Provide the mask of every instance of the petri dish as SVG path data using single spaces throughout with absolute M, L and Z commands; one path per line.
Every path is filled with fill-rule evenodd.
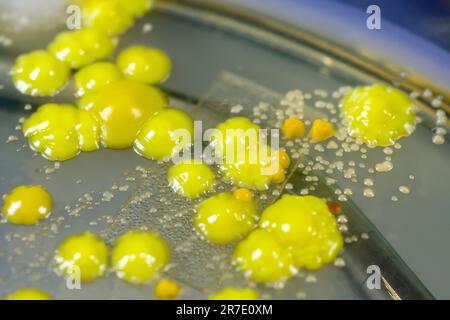
M 25 98 L 16 93 L 6 78 L 2 79 L 3 88 L 0 92 L 0 137 L 17 136 L 19 140 L 3 144 L 0 156 L 0 193 L 4 194 L 17 184 L 43 184 L 55 198 L 54 210 L 49 218 L 33 228 L 0 224 L 0 295 L 28 285 L 38 286 L 60 299 L 153 299 L 152 285 L 135 287 L 122 282 L 112 274 L 78 289 L 70 287 L 67 281 L 54 273 L 51 261 L 55 247 L 66 235 L 88 230 L 99 233 L 110 245 L 116 236 L 129 229 L 140 228 L 158 231 L 167 239 L 172 249 L 173 261 L 164 274 L 180 282 L 184 289 L 181 298 L 203 299 L 226 285 L 255 286 L 234 271 L 229 262 L 233 246 L 215 247 L 198 238 L 191 226 L 192 207 L 197 203 L 176 197 L 167 188 L 165 175 L 169 165 L 142 159 L 131 150 L 103 150 L 82 154 L 74 159 L 60 163 L 53 163 L 32 154 L 16 127 L 21 117 L 27 117 L 43 100 Z M 269 127 L 275 124 L 273 117 L 282 106 L 281 102 L 289 90 L 298 89 L 312 96 L 304 108 L 305 116 L 310 118 L 323 116 L 323 111 L 315 103 L 323 99 L 321 92 L 332 92 L 342 87 L 397 80 L 343 58 L 331 49 L 327 51 L 302 38 L 259 23 L 252 18 L 199 1 L 195 6 L 176 1 L 161 2 L 122 37 L 118 50 L 137 43 L 161 48 L 170 55 L 174 64 L 172 77 L 161 87 L 170 95 L 172 105 L 187 110 L 195 120 L 202 120 L 203 128 L 209 128 L 235 114 L 231 107 L 241 105 L 240 115 L 253 116 L 253 107 L 262 102 L 269 104 L 273 112 L 264 120 Z M 445 240 L 450 238 L 448 233 L 434 233 L 435 228 L 446 228 L 438 223 L 444 219 L 449 207 L 444 185 L 450 176 L 447 164 L 450 156 L 448 145 L 436 146 L 431 143 L 434 111 L 426 100 L 418 99 L 416 103 L 421 111 L 423 120 L 412 137 L 401 140 L 401 147 L 392 157 L 400 167 L 376 183 L 376 198 L 367 200 L 361 193 L 361 185 L 353 186 L 353 194 L 345 193 L 349 182 L 345 177 L 333 177 L 336 181 L 330 186 L 327 176 L 318 172 L 314 181 L 314 194 L 333 199 L 337 198 L 336 190 L 341 190 L 347 198 L 343 205 L 346 244 L 341 256 L 340 265 L 330 265 L 316 272 L 302 271 L 282 288 L 274 289 L 256 285 L 266 299 L 432 299 L 434 295 L 412 269 L 405 256 L 421 269 L 412 252 L 420 255 L 420 262 L 433 253 L 416 252 L 415 242 L 419 234 L 427 237 L 426 245 L 439 244 L 434 256 L 449 264 L 450 259 L 445 250 Z M 303 171 L 295 168 L 289 173 L 289 179 L 261 201 L 263 207 L 285 193 L 300 194 L 309 182 Z M 412 184 L 408 177 L 413 174 L 415 178 L 412 188 L 413 196 L 405 197 L 397 204 L 389 200 L 400 182 Z M 72 102 L 71 84 L 54 101 Z M 380 154 L 368 149 L 366 166 L 374 166 Z M 367 285 L 374 271 L 379 270 L 379 286 Z M 14 56 L 2 56 L 1 68 L 7 70 Z M 312 161 L 317 155 L 312 152 L 301 159 L 305 162 Z M 142 32 L 149 22 L 153 27 L 150 33 Z M 413 88 L 406 82 L 399 87 L 407 91 Z M 334 155 L 329 150 L 318 154 L 323 157 Z M 32 110 L 24 110 L 24 104 L 32 104 Z M 424 219 L 424 212 L 429 212 L 432 217 Z M 346 154 L 342 161 L 353 161 Z M 220 184 L 218 190 L 230 188 Z M 401 256 L 395 248 L 403 250 Z

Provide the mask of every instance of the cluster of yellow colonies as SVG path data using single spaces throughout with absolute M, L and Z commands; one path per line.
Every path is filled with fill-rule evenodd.
M 174 109 L 163 110 L 169 103 L 163 92 L 154 86 L 166 80 L 171 73 L 171 62 L 168 56 L 160 50 L 141 46 L 132 46 L 120 52 L 115 63 L 101 60 L 111 56 L 117 44 L 117 36 L 131 26 L 135 18 L 146 12 L 154 4 L 152 0 L 125 1 L 121 0 L 85 0 L 81 2 L 84 29 L 59 33 L 45 50 L 40 50 L 19 56 L 11 71 L 12 79 L 17 89 L 24 94 L 36 96 L 52 96 L 60 92 L 68 81 L 72 70 L 77 70 L 74 75 L 76 106 L 65 104 L 44 104 L 23 123 L 23 134 L 28 138 L 31 148 L 50 160 L 68 160 L 82 151 L 94 151 L 102 146 L 117 149 L 128 148 L 134 145 L 139 154 L 152 159 L 161 159 L 169 157 L 177 144 L 187 144 L 191 141 L 174 141 L 170 140 L 171 130 L 182 127 L 192 132 L 192 119 L 184 112 Z
M 110 266 L 118 277 L 132 284 L 144 284 L 150 282 L 168 263 L 170 259 L 170 249 L 164 240 L 154 233 L 141 231 L 130 231 L 117 238 L 111 253 L 108 247 L 101 238 L 90 232 L 86 232 L 66 237 L 58 247 L 54 259 L 54 263 L 57 270 L 62 276 L 79 276 L 82 282 L 90 282 L 105 275 Z M 24 288 L 6 296 L 5 299 L 14 300 L 47 300 L 53 298 L 47 293 L 35 288 Z M 161 280 L 155 287 L 155 296 L 161 299 L 172 299 L 178 296 L 180 288 L 177 284 L 169 280 Z
M 193 218 L 194 226 L 201 236 L 210 242 L 219 245 L 229 244 L 241 240 L 236 247 L 232 258 L 238 269 L 251 279 L 255 281 L 272 283 L 285 281 L 294 274 L 298 268 L 305 268 L 311 270 L 318 269 L 334 260 L 342 247 L 343 243 L 342 236 L 338 230 L 336 222 L 325 201 L 313 196 L 298 196 L 286 195 L 263 211 L 260 217 L 258 205 L 251 191 L 241 187 L 233 192 L 226 192 L 215 195 L 201 202 L 198 206 Z
M 250 234 L 236 246 L 233 256 L 234 263 L 240 271 L 249 278 L 255 281 L 272 283 L 283 282 L 296 273 L 298 268 L 305 268 L 309 270 L 315 270 L 333 261 L 342 248 L 343 243 L 342 236 L 338 230 L 336 220 L 329 210 L 324 200 L 313 196 L 304 196 L 284 195 L 281 199 L 268 207 L 263 211 L 258 224 L 258 228 L 250 232 Z
M 58 246 L 54 260 L 57 271 L 63 275 L 72 275 L 78 273 L 82 282 L 87 282 L 92 281 L 104 275 L 111 264 L 113 270 L 119 278 L 133 284 L 142 284 L 150 282 L 158 272 L 162 271 L 170 259 L 170 251 L 168 246 L 164 240 L 154 233 L 141 231 L 129 231 L 117 239 L 110 255 L 108 246 L 103 242 L 101 238 L 94 234 L 89 232 L 66 237 L 62 243 Z

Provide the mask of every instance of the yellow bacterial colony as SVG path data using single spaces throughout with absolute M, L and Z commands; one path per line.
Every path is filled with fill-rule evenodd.
M 158 49 L 141 46 L 133 46 L 126 49 L 120 53 L 117 59 L 117 64 L 124 75 L 128 78 L 148 84 L 157 84 L 163 82 L 169 77 L 171 70 L 171 60 L 164 52 Z
M 228 244 L 240 239 L 253 229 L 256 224 L 258 216 L 258 205 L 252 197 L 240 197 L 230 192 L 226 192 L 211 197 L 200 203 L 194 216 L 194 227 L 209 241 L 216 244 Z
M 259 296 L 260 297 L 258 292 L 252 289 L 239 289 L 231 287 L 228 287 L 214 294 L 209 297 L 213 300 L 259 300 Z
M 39 289 L 35 288 L 23 288 L 25 289 L 20 289 L 14 292 L 9 294 L 4 297 L 5 300 L 51 300 L 54 298 L 49 294 Z
M 118 238 L 112 252 L 112 266 L 118 277 L 132 284 L 142 284 L 147 283 L 152 280 L 157 273 L 163 270 L 170 260 L 170 251 L 168 246 L 162 238 L 155 234 L 149 232 L 139 231 L 131 231 Z
M 407 95 L 395 88 L 382 84 L 375 84 L 371 86 L 357 87 L 349 91 L 344 98 L 342 102 L 342 114 L 352 136 L 356 137 L 371 147 L 382 146 L 388 146 L 394 144 L 399 138 L 410 135 L 414 131 L 415 125 L 415 113 L 412 102 Z
M 108 62 L 97 62 L 99 63 L 94 63 L 87 66 L 77 72 L 74 77 L 76 90 L 75 95 L 81 97 L 88 93 L 93 93 L 104 87 L 109 84 L 121 80 L 123 76 L 118 68 L 115 64 Z
M 272 283 L 285 281 L 292 276 L 295 272 L 294 262 L 292 256 L 289 252 L 275 236 L 263 229 L 256 229 L 249 234 L 245 239 L 238 243 L 233 254 L 233 260 L 239 271 L 243 272 L 245 276 L 254 281 Z
M 72 68 L 77 69 L 87 65 L 97 60 L 100 60 L 106 58 L 112 54 L 116 45 L 116 41 L 105 33 L 96 29 L 81 29 L 73 31 L 63 32 L 57 35 L 53 41 L 48 45 L 48 51 L 58 59 L 68 64 Z
M 58 247 L 54 260 L 58 271 L 65 276 L 71 276 L 75 277 L 79 276 L 80 280 L 84 282 L 89 282 L 94 280 L 99 277 L 103 276 L 107 270 L 109 257 L 109 250 L 105 243 L 96 235 L 90 232 L 85 232 L 80 234 L 68 236 L 64 240 Z
M 193 140 L 194 124 L 192 118 L 186 113 L 180 110 L 173 108 L 166 108 L 147 120 L 142 126 L 137 135 L 134 144 L 134 148 L 137 153 L 146 158 L 156 160 L 165 160 L 170 158 L 182 150 L 190 147 Z
M 204 163 L 190 160 L 173 165 L 168 172 L 168 181 L 169 185 L 176 193 L 189 198 L 195 198 L 204 194 L 211 190 L 214 186 L 216 182 L 215 179 L 215 175 L 212 169 Z
M 172 75 L 172 62 L 164 51 L 140 45 L 130 45 L 111 59 L 121 34 L 152 7 L 154 0 L 81 0 L 83 29 L 58 33 L 46 50 L 39 50 L 18 56 L 11 70 L 12 82 L 22 94 L 41 97 L 53 97 L 65 88 L 74 90 L 74 104 L 44 103 L 21 124 L 22 131 L 32 150 L 53 161 L 69 160 L 82 152 L 95 151 L 102 147 L 114 149 L 132 148 L 143 158 L 160 162 L 174 160 L 167 172 L 167 184 L 177 201 L 196 204 L 192 222 L 196 235 L 212 245 L 228 246 L 233 249 L 232 264 L 249 280 L 270 285 L 282 284 L 302 269 L 317 270 L 334 261 L 343 248 L 343 239 L 334 215 L 344 210 L 338 202 L 313 196 L 282 195 L 259 211 L 268 190 L 287 189 L 288 169 L 296 170 L 300 160 L 292 162 L 286 150 L 263 138 L 260 125 L 245 117 L 233 117 L 217 125 L 214 134 L 206 138 L 220 163 L 213 165 L 207 160 L 176 160 L 181 151 L 190 150 L 194 141 L 194 120 L 185 111 L 172 107 L 163 91 L 157 87 Z M 344 128 L 352 137 L 346 136 L 342 139 L 359 145 L 359 140 L 371 147 L 391 145 L 414 130 L 415 114 L 412 102 L 406 94 L 383 83 L 369 86 L 356 87 L 346 93 L 341 104 L 341 116 L 346 127 L 339 126 L 337 117 L 302 121 L 304 116 L 289 106 L 285 113 L 277 114 L 276 126 L 282 131 L 285 147 L 296 146 L 290 150 L 292 159 L 301 159 L 309 154 L 310 146 L 336 136 L 331 142 L 339 141 Z M 64 277 L 77 276 L 84 282 L 90 282 L 112 271 L 121 279 L 133 285 L 144 285 L 157 278 L 153 291 L 156 298 L 166 300 L 179 298 L 181 285 L 170 279 L 158 279 L 158 275 L 167 271 L 172 250 L 162 237 L 152 232 L 132 229 L 117 238 L 111 251 L 99 236 L 88 231 L 66 237 L 55 250 L 54 263 L 56 271 Z M 33 225 L 50 215 L 53 203 L 51 195 L 41 186 L 18 186 L 5 196 L 2 211 L 3 217 L 12 224 Z M 229 286 L 209 297 L 215 300 L 255 300 L 261 297 L 256 290 Z M 4 299 L 19 300 L 40 300 L 53 299 L 46 292 L 30 287 L 8 294 Z M 73 74 L 73 87 L 66 86 Z M 323 146 L 316 144 L 317 152 Z
M 284 195 L 281 199 L 265 209 L 262 214 L 260 222 L 260 227 L 272 233 L 291 252 L 295 262 L 295 266 L 299 268 L 304 267 L 311 270 L 317 269 L 334 260 L 342 247 L 343 243 L 342 236 L 338 230 L 336 221 L 333 215 L 331 214 L 325 201 L 319 198 L 312 196 L 300 196 Z
M 60 92 L 66 84 L 70 75 L 70 68 L 66 63 L 62 62 L 46 51 L 38 50 L 18 57 L 11 71 L 12 79 L 16 88 L 23 94 L 34 96 L 52 96 Z
M 53 203 L 51 195 L 41 186 L 18 186 L 11 191 L 4 199 L 4 203 L 2 209 L 3 216 L 10 222 L 14 224 L 31 225 L 35 224 L 49 215 L 52 209 L 52 203 Z

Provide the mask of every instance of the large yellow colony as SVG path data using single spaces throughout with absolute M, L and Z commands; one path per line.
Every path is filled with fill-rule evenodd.
M 80 234 L 73 235 L 66 237 L 62 243 L 57 248 L 54 261 L 57 272 L 66 277 L 78 278 L 84 282 L 90 282 L 105 275 L 110 265 L 119 278 L 133 284 L 139 284 L 148 283 L 159 272 L 167 265 L 170 259 L 170 251 L 168 246 L 162 238 L 154 233 L 134 230 L 126 233 L 119 237 L 116 241 L 110 255 L 110 251 L 108 247 L 99 236 L 88 231 Z M 172 284 L 164 283 L 158 293 L 169 295 L 175 291 Z
M 5 300 L 52 300 L 53 298 L 50 294 L 37 288 L 29 287 L 31 288 L 26 288 L 20 289 L 14 292 L 9 294 L 4 297 Z
M 197 231 L 209 241 L 216 244 L 228 244 L 240 239 L 252 230 L 256 225 L 258 217 L 258 205 L 252 196 L 243 197 L 239 191 L 238 193 L 225 192 L 213 196 L 203 201 L 198 206 L 194 217 L 194 225 Z
M 266 282 L 270 283 L 284 281 L 293 275 L 299 267 L 311 270 L 318 269 L 334 260 L 341 249 L 343 244 L 342 236 L 338 230 L 336 221 L 323 200 L 313 196 L 300 196 L 284 195 L 281 199 L 265 209 L 259 222 L 259 228 L 253 231 L 237 245 L 233 257 L 238 270 L 242 271 L 248 278 L 260 282 Z
M 342 247 L 343 243 L 342 236 L 337 227 L 336 220 L 330 211 L 325 201 L 319 198 L 312 196 L 300 196 L 284 195 L 282 198 L 264 210 L 259 223 L 260 227 L 268 231 L 275 236 L 289 250 L 293 257 L 296 268 L 306 268 L 310 270 L 318 269 L 334 260 Z
M 409 97 L 398 89 L 382 84 L 373 84 L 375 85 L 354 88 L 347 93 L 342 102 L 342 115 L 351 135 L 358 138 L 370 147 L 383 146 L 388 146 L 394 144 L 399 138 L 410 135 L 414 131 L 415 125 L 415 113 L 412 102 Z

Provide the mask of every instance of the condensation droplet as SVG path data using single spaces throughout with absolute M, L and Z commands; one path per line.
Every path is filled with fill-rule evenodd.
M 365 197 L 372 198 L 376 195 L 375 194 L 373 190 L 374 189 L 369 188 L 365 188 L 363 192 L 363 194 Z
M 408 194 L 410 193 L 410 189 L 406 186 L 400 186 L 399 189 L 400 192 L 404 194 Z

